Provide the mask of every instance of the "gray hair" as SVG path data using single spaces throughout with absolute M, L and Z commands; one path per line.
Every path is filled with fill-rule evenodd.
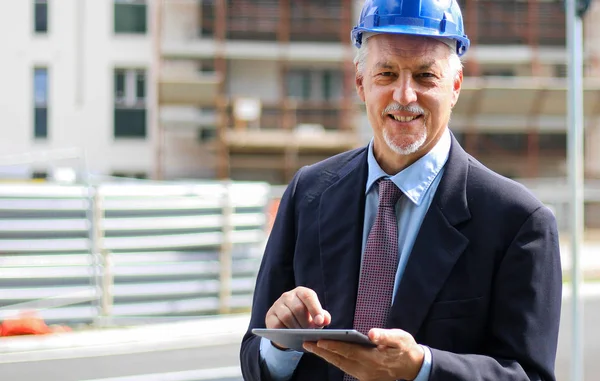
M 362 43 L 355 56 L 354 62 L 357 66 L 357 72 L 361 77 L 364 73 L 368 51 L 368 39 L 375 34 L 373 33 L 363 33 L 362 38 Z M 452 77 L 456 76 L 463 68 L 463 66 L 460 58 L 452 47 L 453 46 L 448 45 L 449 51 L 450 49 L 449 66 L 450 72 Z

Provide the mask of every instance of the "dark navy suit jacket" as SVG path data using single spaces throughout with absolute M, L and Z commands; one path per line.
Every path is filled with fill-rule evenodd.
M 432 348 L 431 381 L 474 380 L 553 380 L 561 304 L 561 271 L 557 229 L 554 215 L 522 186 L 492 172 L 465 152 L 453 137 L 446 169 L 431 205 L 424 219 L 395 297 L 387 324 L 387 328 L 400 328 L 412 334 L 418 342 Z M 289 185 L 282 199 L 258 275 L 249 329 L 243 339 L 240 356 L 244 380 L 269 380 L 260 362 L 260 338 L 250 333 L 250 329 L 264 327 L 266 313 L 281 294 L 298 286 L 305 286 L 316 292 L 323 306 L 332 316 L 331 328 L 352 328 L 360 265 L 367 170 L 367 149 L 362 148 L 341 154 L 300 170 Z M 344 373 L 312 354 L 304 354 L 292 380 L 305 381 L 341 381 Z

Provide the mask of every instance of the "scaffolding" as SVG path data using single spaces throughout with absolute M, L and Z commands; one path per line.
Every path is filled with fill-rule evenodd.
M 367 130 L 364 107 L 355 95 L 353 55 L 349 35 L 362 4 L 361 0 L 167 0 L 156 0 L 154 41 L 155 45 L 156 100 L 155 129 L 158 135 L 156 153 L 156 178 L 174 177 L 167 168 L 172 156 L 181 155 L 180 161 L 211 169 L 207 177 L 265 180 L 278 183 L 287 183 L 299 167 L 366 143 L 360 136 L 359 129 Z M 562 2 L 538 0 L 461 0 L 466 30 L 473 46 L 465 57 L 465 77 L 459 102 L 453 111 L 451 129 L 466 149 L 495 170 L 512 177 L 561 176 L 566 169 L 566 126 L 565 115 L 566 83 L 565 16 Z M 593 21 L 600 20 L 600 7 L 596 3 L 588 13 L 586 25 L 587 44 L 585 92 L 587 176 L 600 177 L 600 142 L 600 86 L 595 78 L 600 78 L 600 30 Z M 297 75 L 306 83 L 306 73 L 324 68 L 340 77 L 338 97 L 304 98 L 293 94 L 291 75 Z M 168 140 L 184 129 L 170 128 L 171 122 L 161 119 L 165 106 L 191 106 L 186 135 L 176 145 Z M 251 118 L 238 117 L 239 103 L 246 105 L 258 104 L 259 112 L 250 110 Z M 194 137 L 190 130 L 204 130 L 212 125 L 213 140 Z M 261 70 L 246 70 L 243 66 L 266 67 Z M 239 176 L 253 171 L 264 171 L 252 176 Z
M 212 111 L 215 136 L 213 143 L 204 145 L 205 152 L 210 152 L 215 178 L 235 178 L 236 172 L 254 169 L 276 172 L 271 178 L 278 182 L 288 182 L 299 167 L 359 145 L 354 116 L 355 106 L 353 53 L 348 32 L 352 27 L 352 0 L 319 1 L 263 0 L 216 0 L 212 1 L 180 0 L 167 1 L 159 0 L 155 15 L 156 30 L 154 39 L 157 74 L 157 109 L 171 105 L 185 105 Z M 231 64 L 241 60 L 258 65 L 266 61 L 276 62 L 276 96 L 269 99 L 236 94 L 230 83 L 236 80 Z M 338 97 L 327 99 L 299 99 L 290 95 L 289 76 L 300 64 L 307 68 L 328 68 L 323 81 L 331 80 L 327 75 L 340 75 L 342 88 Z M 156 150 L 157 172 L 155 177 L 164 178 L 166 174 L 165 159 L 169 128 L 157 120 L 158 146 Z M 165 31 L 165 19 L 176 13 L 188 15 L 189 34 L 176 37 Z M 201 74 L 169 69 L 166 64 L 173 64 L 178 61 L 199 62 L 205 69 Z M 239 116 L 238 107 L 241 102 L 251 100 L 259 109 L 257 119 L 248 121 Z M 326 53 L 324 57 L 303 55 L 312 44 Z
M 465 20 L 465 28 L 471 41 L 471 49 L 465 61 L 465 79 L 460 99 L 453 113 L 452 127 L 457 130 L 466 149 L 485 163 L 503 174 L 515 177 L 566 176 L 566 70 L 567 66 L 566 43 L 566 23 L 564 2 L 536 0 L 459 0 Z M 600 18 L 600 8 L 593 6 L 586 19 L 586 71 L 584 105 L 586 120 L 587 177 L 600 177 L 600 155 L 594 153 L 600 145 L 600 54 L 597 41 L 600 37 L 600 30 L 595 26 Z

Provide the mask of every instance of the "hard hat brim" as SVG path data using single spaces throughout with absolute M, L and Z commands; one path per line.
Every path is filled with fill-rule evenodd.
M 405 25 L 401 26 L 389 25 L 388 26 L 366 27 L 355 27 L 352 31 L 352 40 L 355 46 L 359 48 L 362 44 L 362 34 L 365 33 L 389 34 L 410 35 L 439 38 L 452 39 L 457 40 L 456 49 L 457 55 L 461 56 L 466 52 L 470 45 L 470 41 L 466 36 L 444 33 L 440 33 L 432 29 L 418 26 L 409 26 Z

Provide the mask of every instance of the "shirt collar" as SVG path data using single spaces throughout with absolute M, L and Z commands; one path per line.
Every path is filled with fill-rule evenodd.
M 395 184 L 404 194 L 410 200 L 417 205 L 420 205 L 426 192 L 447 161 L 449 154 L 451 143 L 450 133 L 447 127 L 442 136 L 435 146 L 425 155 L 411 165 L 392 177 L 383 171 L 375 158 L 373 151 L 373 139 L 371 139 L 368 149 L 368 175 L 365 192 L 368 193 L 375 182 L 381 178 L 390 178 Z

